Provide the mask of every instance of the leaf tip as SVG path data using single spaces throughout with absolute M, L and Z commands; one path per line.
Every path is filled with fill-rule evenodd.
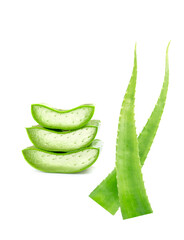
M 172 40 L 170 40 L 167 46 L 166 52 L 168 53 L 169 48 L 171 41 Z

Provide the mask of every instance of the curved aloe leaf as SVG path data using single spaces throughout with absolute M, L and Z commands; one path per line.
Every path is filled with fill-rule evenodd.
M 70 152 L 64 153 L 58 153 L 50 152 L 43 150 L 41 150 L 33 146 L 27 148 L 22 151 L 25 159 L 31 166 L 41 171 L 47 172 L 58 173 L 73 173 L 82 171 L 90 167 L 97 159 L 99 155 L 101 144 L 100 140 L 94 140 L 92 144 L 88 147 L 78 150 Z
M 158 128 L 164 108 L 167 95 L 169 80 L 169 66 L 168 55 L 169 43 L 166 51 L 166 55 L 165 76 L 164 81 L 160 95 L 156 105 L 151 115 L 141 133 L 138 138 L 139 151 L 140 161 L 142 167 L 144 163 L 152 144 Z M 113 215 L 116 213 L 119 207 L 119 202 L 117 186 L 116 173 L 116 169 L 114 169 L 97 187 L 93 190 L 89 196 L 100 205 L 109 212 Z
M 82 105 L 72 109 L 68 110 L 61 110 L 52 108 L 42 104 L 32 104 L 31 107 L 32 116 L 38 124 L 44 127 L 52 129 L 71 130 L 79 129 L 88 123 L 92 117 L 94 113 L 95 108 L 94 105 L 86 104 L 87 105 Z
M 135 89 L 136 85 L 137 71 L 137 67 L 136 50 L 135 48 L 134 62 L 134 66 L 132 76 L 129 83 L 122 105 L 119 120 L 117 139 L 116 146 L 116 170 L 117 186 L 120 206 L 123 218 L 124 219 L 130 218 L 150 213 L 152 213 L 151 207 L 147 197 L 142 176 L 139 155 L 138 143 L 135 124 L 134 115 Z
M 147 156 L 152 144 L 158 128 L 161 118 L 164 108 L 166 100 L 168 90 L 169 80 L 169 66 L 168 53 L 170 42 L 169 43 L 166 50 L 165 70 L 165 75 L 164 80 L 160 94 L 154 109 L 144 128 L 143 129 L 138 138 L 139 148 L 139 154 L 141 162 L 142 167 L 143 166 Z
M 101 122 L 98 120 L 91 120 L 87 125 L 79 129 L 71 131 L 66 131 L 52 130 L 44 128 L 40 126 L 34 126 L 26 129 L 29 137 L 34 146 L 43 150 L 50 151 L 58 152 L 62 152 L 73 151 L 90 145 L 90 144 L 94 139 L 97 133 L 99 124 Z

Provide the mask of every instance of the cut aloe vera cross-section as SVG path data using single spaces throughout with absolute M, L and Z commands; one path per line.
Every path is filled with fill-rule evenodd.
M 40 126 L 36 126 L 29 128 L 27 128 L 27 132 L 30 139 L 34 146 L 41 149 L 49 151 L 62 152 L 64 152 L 76 150 L 90 145 L 90 144 L 94 139 L 97 133 L 100 121 L 96 120 L 91 120 L 87 125 L 79 129 L 72 131 L 56 131 L 44 128 Z
M 22 151 L 25 159 L 31 166 L 37 169 L 45 172 L 66 173 L 70 173 L 79 172 L 84 170 L 91 166 L 97 159 L 99 155 L 101 144 L 100 140 L 94 140 L 92 144 L 90 146 L 80 150 L 64 153 L 56 153 L 50 152 L 43 150 L 41 150 L 35 147 L 31 147 L 27 148 Z
M 79 106 L 75 108 L 68 110 L 61 110 L 52 108 L 42 104 L 32 104 L 31 107 L 32 116 L 38 124 L 44 127 L 52 129 L 71 130 L 79 129 L 80 128 L 87 124 L 91 119 L 94 113 L 95 107 L 92 105 L 88 104 Z

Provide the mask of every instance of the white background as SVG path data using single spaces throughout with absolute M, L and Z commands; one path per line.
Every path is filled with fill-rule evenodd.
M 169 239 L 184 239 L 183 227 L 184 203 L 183 191 L 184 177 L 184 142 L 183 138 L 184 130 L 183 104 L 184 81 L 183 77 L 184 59 L 184 40 L 182 35 L 184 19 L 182 1 L 115 1 L 101 0 L 49 1 L 1 0 L 0 5 L 0 77 L 1 127 L 0 131 L 1 139 L 0 176 L 0 239 L 5 240 L 17 239 L 21 240 L 74 239 Z M 154 142 L 143 169 L 143 175 L 147 191 L 154 213 L 149 215 L 123 221 L 120 212 L 112 216 L 87 196 L 113 168 L 115 163 L 115 147 L 118 118 L 121 104 L 132 70 L 134 45 L 137 41 L 138 71 L 135 113 L 137 129 L 137 134 L 139 134 L 154 106 L 159 95 L 164 77 L 165 49 L 171 39 L 169 54 L 170 66 L 170 82 L 167 101 L 163 116 Z M 103 150 L 97 162 L 89 169 L 79 174 L 51 174 L 39 172 L 28 165 L 22 155 L 21 150 L 31 145 L 26 134 L 25 128 L 35 124 L 30 112 L 30 104 L 44 102 L 56 107 L 65 109 L 74 107 L 84 103 L 94 103 L 96 107 L 94 118 L 102 120 L 101 128 L 97 138 L 103 139 L 104 145 Z

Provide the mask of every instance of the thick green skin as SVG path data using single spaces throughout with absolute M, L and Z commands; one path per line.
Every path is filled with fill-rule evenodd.
M 117 186 L 120 206 L 123 219 L 133 218 L 138 216 L 147 214 L 152 213 L 152 211 L 146 192 L 142 176 L 139 155 L 138 142 L 136 132 L 134 113 L 135 91 L 136 86 L 137 70 L 137 65 L 136 50 L 135 48 L 134 61 L 134 66 L 132 76 L 125 95 L 122 105 L 120 113 L 116 146 L 116 170 Z
M 87 169 L 92 165 L 95 163 L 99 156 L 102 145 L 101 141 L 97 139 L 93 141 L 93 142 L 89 147 L 80 149 L 78 150 L 65 153 L 58 153 L 50 152 L 43 150 L 37 148 L 33 146 L 27 148 L 23 150 L 22 151 L 24 157 L 28 164 L 30 165 L 34 168 L 40 171 L 41 171 L 49 173 L 75 173 L 83 171 Z M 26 156 L 26 151 L 29 151 L 34 150 L 47 153 L 51 155 L 70 155 L 72 153 L 77 153 L 85 149 L 93 149 L 97 150 L 97 155 L 93 162 L 90 163 L 90 164 L 83 168 L 79 170 L 69 171 L 58 171 L 57 169 L 53 170 L 46 170 L 40 167 L 39 167 L 31 162 L 29 160 Z
M 165 76 L 164 81 L 161 92 L 159 98 L 151 115 L 141 133 L 138 138 L 139 149 L 139 153 L 141 166 L 143 166 L 156 134 L 161 118 L 164 108 L 166 100 L 168 88 L 169 80 L 169 72 L 168 51 L 169 45 L 168 45 L 166 53 L 166 57 Z M 100 205 L 109 212 L 113 215 L 116 213 L 120 205 L 119 204 L 116 175 L 116 169 L 114 169 L 97 187 L 93 190 L 89 196 Z
M 75 130 L 80 128 L 84 126 L 90 121 L 93 116 L 95 110 L 95 106 L 91 104 L 84 104 L 72 109 L 67 110 L 63 110 L 55 109 L 45 105 L 41 104 L 32 104 L 31 107 L 31 112 L 34 119 L 37 123 L 46 128 L 53 129 L 58 129 L 58 128 L 56 128 L 48 124 L 43 124 L 43 122 L 39 120 L 36 116 L 34 112 L 34 106 L 38 106 L 46 108 L 52 110 L 54 112 L 61 113 L 59 114 L 71 112 L 74 110 L 82 108 L 87 107 L 91 108 L 92 110 L 90 117 L 77 126 L 75 127 L 63 126 L 61 129 L 60 127 L 59 130 Z
M 45 147 L 40 143 L 41 144 L 37 144 L 37 142 L 32 138 L 30 133 L 31 129 L 42 129 L 43 131 L 50 132 L 61 135 L 70 133 L 76 131 L 78 131 L 78 128 L 77 130 L 69 131 L 56 131 L 44 128 L 40 126 L 32 126 L 34 127 L 26 128 L 26 129 L 28 136 L 30 140 L 33 144 L 36 147 L 41 149 L 41 150 L 57 152 L 65 152 L 69 151 L 63 148 L 62 151 L 57 149 L 52 149 Z M 98 120 L 92 120 L 85 126 L 79 129 L 87 128 L 85 127 L 91 128 L 95 128 L 95 133 L 92 139 L 82 146 L 82 148 L 84 148 L 88 146 L 92 143 L 95 138 L 97 134 L 98 129 L 100 124 L 100 121 Z M 71 151 L 77 150 L 77 148 L 70 150 Z M 94 121 L 94 125 L 93 123 Z

